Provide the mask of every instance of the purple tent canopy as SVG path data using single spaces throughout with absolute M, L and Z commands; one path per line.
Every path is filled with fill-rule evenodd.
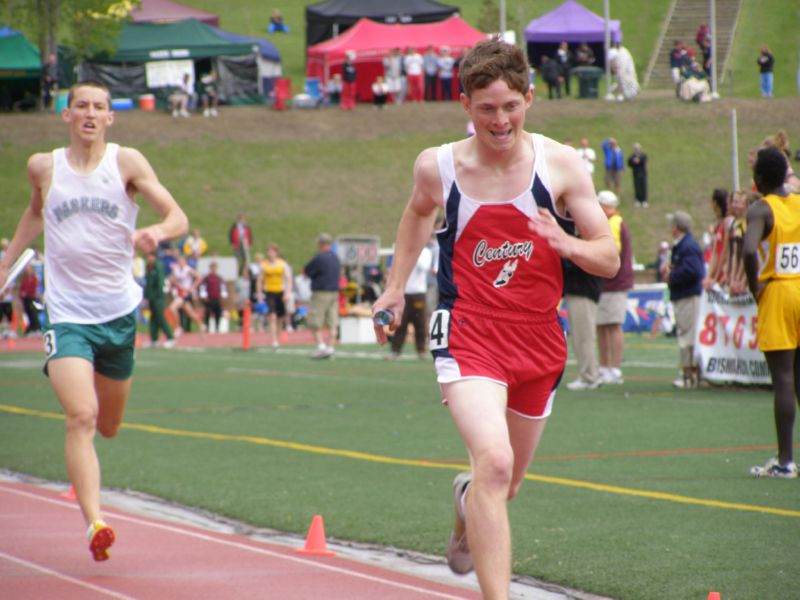
M 604 19 L 585 8 L 575 0 L 568 0 L 552 11 L 530 22 L 525 30 L 525 38 L 530 43 L 553 42 L 558 43 L 563 41 L 572 42 L 603 42 L 605 37 L 605 24 Z M 621 25 L 619 20 L 609 20 L 610 39 L 612 43 L 622 41 Z

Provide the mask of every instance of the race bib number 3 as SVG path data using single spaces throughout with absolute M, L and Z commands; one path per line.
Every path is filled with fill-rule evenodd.
M 800 273 L 800 244 L 781 244 L 777 245 L 775 272 L 779 274 L 796 274 Z
M 450 314 L 449 310 L 444 309 L 440 309 L 432 312 L 429 323 L 429 347 L 430 351 L 444 349 L 448 348 L 449 327 L 450 319 Z
M 46 331 L 43 337 L 44 348 L 46 355 L 48 359 L 56 353 L 57 349 L 55 330 L 50 329 Z

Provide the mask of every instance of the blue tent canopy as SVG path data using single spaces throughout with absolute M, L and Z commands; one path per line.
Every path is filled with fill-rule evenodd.
M 249 43 L 258 47 L 261 58 L 275 62 L 280 62 L 281 58 L 280 54 L 276 47 L 268 40 L 260 38 L 255 38 L 227 32 L 215 27 L 210 27 L 214 32 L 221 37 L 229 41 L 239 43 Z

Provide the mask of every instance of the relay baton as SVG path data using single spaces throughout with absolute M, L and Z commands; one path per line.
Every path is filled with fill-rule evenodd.
M 22 272 L 35 255 L 35 253 L 31 248 L 26 248 L 11 267 L 9 270 L 6 281 L 0 289 L 0 297 L 4 294 Z
M 381 309 L 376 312 L 373 317 L 373 321 L 375 325 L 382 326 L 386 326 L 391 324 L 394 320 L 394 315 L 393 311 L 386 309 Z

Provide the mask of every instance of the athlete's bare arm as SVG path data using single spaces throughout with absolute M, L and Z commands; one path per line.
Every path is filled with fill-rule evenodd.
M 155 250 L 160 241 L 176 238 L 187 233 L 188 229 L 188 219 L 169 191 L 161 184 L 148 161 L 138 150 L 123 146 L 119 151 L 118 161 L 121 175 L 129 195 L 133 198 L 137 193 L 141 193 L 162 219 L 161 223 L 138 229 L 133 233 L 132 240 L 135 246 L 145 253 Z
M 560 213 L 567 213 L 573 218 L 580 233 L 579 238 L 566 234 L 548 211 L 540 209 L 538 218 L 531 221 L 531 226 L 539 235 L 543 236 L 562 257 L 569 259 L 586 272 L 603 277 L 613 277 L 619 269 L 619 253 L 611 233 L 607 218 L 598 204 L 593 183 L 578 154 L 574 149 L 546 138 L 544 144 L 553 195 Z
M 52 174 L 53 162 L 52 153 L 36 153 L 29 158 L 27 169 L 28 177 L 31 187 L 31 195 L 29 203 L 19 221 L 4 258 L 0 262 L 0 286 L 4 285 L 8 274 L 8 270 L 24 249 L 30 245 L 42 232 L 44 227 L 43 212 L 44 199 L 48 190 Z
M 373 306 L 373 314 L 381 309 L 390 309 L 394 314 L 395 320 L 390 329 L 394 329 L 400 322 L 404 305 L 404 290 L 406 282 L 418 259 L 420 253 L 429 240 L 439 204 L 437 198 L 441 197 L 441 182 L 438 167 L 436 148 L 428 148 L 419 155 L 414 166 L 414 183 L 410 198 L 405 208 L 397 229 L 392 265 L 383 294 L 378 298 Z M 376 333 L 379 343 L 385 343 L 386 336 L 382 328 L 376 327 Z
M 747 225 L 744 235 L 742 253 L 742 262 L 747 281 L 748 287 L 754 298 L 757 302 L 765 284 L 758 281 L 758 249 L 763 239 L 769 235 L 774 225 L 774 216 L 768 204 L 762 200 L 758 200 L 748 207 L 746 219 Z

